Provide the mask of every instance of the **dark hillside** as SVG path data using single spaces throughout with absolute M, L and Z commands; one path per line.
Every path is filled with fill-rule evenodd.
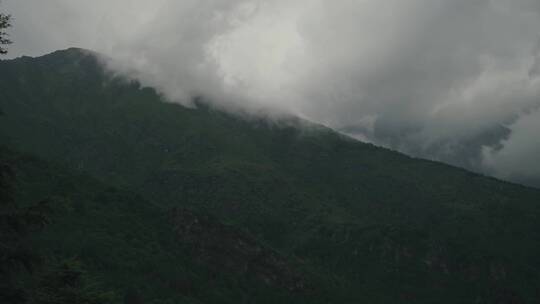
M 11 147 L 89 175 L 101 182 L 141 196 L 146 204 L 162 211 L 175 207 L 186 208 L 210 215 L 223 225 L 231 225 L 248 232 L 255 240 L 300 260 L 322 278 L 343 288 L 338 293 L 354 302 L 365 300 L 370 303 L 534 303 L 540 301 L 540 191 L 496 180 L 443 164 L 413 158 L 344 137 L 326 128 L 292 119 L 283 124 L 255 118 L 247 120 L 203 106 L 194 110 L 164 102 L 154 90 L 108 76 L 92 54 L 74 48 L 36 58 L 23 58 L 0 62 L 0 107 L 6 114 L 0 121 L 0 138 Z M 145 211 L 137 211 L 143 217 L 156 218 Z
M 173 300 L 177 303 L 238 303 L 239 298 L 247 302 L 274 303 L 284 299 L 293 299 L 299 303 L 314 303 L 316 298 L 323 298 L 319 281 L 298 261 L 284 256 L 235 227 L 221 224 L 216 219 L 186 210 L 164 211 L 137 195 L 111 187 L 83 174 L 75 173 L 27 155 L 0 148 L 0 162 L 12 166 L 16 179 L 16 199 L 22 206 L 46 199 L 50 202 L 50 224 L 33 237 L 33 250 L 44 260 L 67 260 L 76 258 L 82 262 L 92 281 L 98 282 L 97 287 L 115 292 L 114 297 L 118 302 L 132 290 L 137 290 L 138 297 L 153 303 L 168 303 Z

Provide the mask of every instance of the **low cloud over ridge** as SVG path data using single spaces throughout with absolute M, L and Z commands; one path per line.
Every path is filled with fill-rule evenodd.
M 15 16 L 12 53 L 33 55 L 68 46 L 80 46 L 100 51 L 114 59 L 114 68 L 158 89 L 172 101 L 188 105 L 192 95 L 205 95 L 219 105 L 274 109 L 289 112 L 343 131 L 359 138 L 415 155 L 448 162 L 509 179 L 540 185 L 540 134 L 540 2 L 536 0 L 390 0 L 386 1 L 364 0 L 325 1 L 321 0 L 163 0 L 153 1 L 129 0 L 106 1 L 40 0 L 4 0 L 3 7 Z

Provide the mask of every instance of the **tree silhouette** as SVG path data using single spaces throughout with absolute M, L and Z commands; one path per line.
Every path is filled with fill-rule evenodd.
M 11 42 L 12 41 L 7 38 L 8 34 L 5 30 L 11 26 L 10 19 L 11 21 L 11 16 L 6 14 L 0 13 L 0 54 L 5 54 L 7 53 L 7 49 L 2 46 L 10 44 Z

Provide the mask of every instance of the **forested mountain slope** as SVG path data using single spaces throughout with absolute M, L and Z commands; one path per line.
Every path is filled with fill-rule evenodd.
M 39 266 L 26 276 L 21 276 L 20 283 L 31 297 L 43 271 L 55 263 L 74 260 L 82 263 L 84 271 L 88 273 L 89 286 L 107 293 L 112 293 L 111 301 L 120 303 L 128 294 L 137 301 L 156 303 L 233 303 L 243 302 L 272 303 L 293 299 L 296 303 L 316 303 L 332 293 L 323 281 L 296 259 L 281 254 L 237 227 L 222 224 L 216 219 L 206 214 L 182 208 L 167 210 L 161 209 L 137 195 L 108 186 L 84 174 L 74 172 L 31 156 L 0 147 L 0 163 L 9 165 L 14 173 L 15 199 L 20 207 L 28 206 L 40 201 L 48 201 L 48 223 L 43 230 L 32 232 L 32 251 L 39 259 Z
M 140 203 L 133 205 L 151 228 L 159 216 L 143 208 L 155 208 L 161 214 L 169 214 L 172 208 L 186 208 L 207 214 L 219 225 L 229 225 L 249 234 L 251 239 L 295 261 L 329 287 L 325 294 L 337 302 L 397 303 L 534 303 L 540 299 L 540 191 L 492 179 L 439 163 L 411 158 L 395 152 L 352 140 L 326 128 L 292 118 L 277 122 L 259 118 L 242 118 L 213 109 L 200 101 L 196 110 L 164 102 L 154 90 L 107 75 L 91 53 L 76 49 L 68 49 L 37 58 L 26 57 L 0 62 L 0 107 L 5 114 L 0 120 L 0 137 L 5 145 L 90 176 L 103 183 L 141 196 Z M 90 221 L 98 215 L 89 214 L 82 217 Z M 230 273 L 232 268 L 224 268 L 221 272 Z M 117 215 L 125 211 L 110 209 Z

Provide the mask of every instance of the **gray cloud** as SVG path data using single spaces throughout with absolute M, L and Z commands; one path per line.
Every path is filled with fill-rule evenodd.
M 536 111 L 540 104 L 540 3 L 536 0 L 353 0 L 330 1 L 318 0 L 161 0 L 157 1 L 125 0 L 110 1 L 36 0 L 6 0 L 3 6 L 16 16 L 12 38 L 17 42 L 12 48 L 14 54 L 35 54 L 73 45 L 94 49 L 114 58 L 109 67 L 157 88 L 172 101 L 189 105 L 190 95 L 206 95 L 221 107 L 263 108 L 291 112 L 302 117 L 334 127 L 359 138 L 415 155 L 444 161 L 515 180 L 540 178 L 540 171 L 531 169 L 531 164 L 539 161 L 536 131 L 540 117 Z
M 540 131 L 540 110 L 535 110 L 522 116 L 514 123 L 510 127 L 512 135 L 501 143 L 501 146 L 497 148 L 489 147 L 484 147 L 483 152 L 484 156 L 483 161 L 484 166 L 489 170 L 488 172 L 504 178 L 513 179 L 520 182 L 533 185 L 540 185 L 540 167 L 538 164 L 538 158 L 540 154 L 540 137 L 538 132 Z

